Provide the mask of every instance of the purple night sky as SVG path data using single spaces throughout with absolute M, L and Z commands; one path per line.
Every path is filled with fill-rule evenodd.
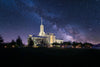
M 64 39 L 64 41 L 72 41 L 85 42 L 89 42 L 95 44 L 100 43 L 100 0 L 0 0 L 0 33 L 5 41 L 6 42 L 10 42 L 13 38 L 15 41 L 18 36 L 22 37 L 23 43 L 27 44 L 27 39 L 29 34 L 33 34 L 38 35 L 40 27 L 41 17 L 41 15 L 43 19 L 43 23 L 45 28 L 45 32 L 48 32 L 55 33 L 56 37 L 62 39 Z

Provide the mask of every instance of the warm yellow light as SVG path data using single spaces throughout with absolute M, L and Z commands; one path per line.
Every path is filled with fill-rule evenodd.
M 74 46 L 71 47 L 74 48 Z
M 16 46 L 12 45 L 12 49 L 13 48 Z
M 35 45 L 34 47 L 33 45 L 33 48 L 37 48 L 39 47 Z
M 64 45 L 61 47 L 64 48 Z
M 50 47 L 53 47 L 53 45 L 50 45 Z
M 7 46 L 4 46 L 4 48 L 7 48 Z
M 50 43 L 53 43 L 53 36 L 51 34 L 50 39 Z

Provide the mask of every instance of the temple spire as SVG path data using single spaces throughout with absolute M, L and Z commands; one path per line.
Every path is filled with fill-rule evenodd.
M 42 25 L 43 20 L 42 22 L 42 18 L 41 16 L 41 20 L 40 31 L 39 36 L 45 36 L 44 27 L 43 23 Z
M 43 25 L 42 22 L 42 16 L 41 19 L 41 25 Z

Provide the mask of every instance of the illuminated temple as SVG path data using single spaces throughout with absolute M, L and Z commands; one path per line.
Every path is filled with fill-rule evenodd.
M 56 36 L 52 33 L 45 33 L 44 30 L 44 25 L 42 23 L 42 19 L 41 17 L 41 22 L 39 35 L 29 35 L 28 40 L 30 37 L 33 41 L 35 46 L 38 46 L 36 45 L 41 44 L 41 41 L 43 41 L 47 44 L 50 45 L 55 42 L 59 43 L 63 42 L 63 40 L 57 39 L 56 40 Z

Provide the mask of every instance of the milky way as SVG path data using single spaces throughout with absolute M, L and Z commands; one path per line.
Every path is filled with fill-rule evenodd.
M 100 43 L 100 35 L 99 37 L 100 31 L 99 32 L 100 26 L 100 18 L 99 20 L 100 14 L 100 1 L 98 0 L 63 0 L 9 0 L 11 1 L 5 0 L 0 0 L 0 33 L 4 38 L 6 42 L 13 40 L 11 39 L 16 39 L 19 34 L 23 40 L 23 41 L 26 45 L 27 41 L 27 38 L 29 34 L 34 34 L 38 35 L 39 31 L 40 22 L 40 18 L 43 17 L 43 22 L 45 26 L 45 32 L 50 32 L 55 33 L 55 34 L 57 37 L 58 38 L 64 39 L 64 41 L 72 41 L 83 42 Z

